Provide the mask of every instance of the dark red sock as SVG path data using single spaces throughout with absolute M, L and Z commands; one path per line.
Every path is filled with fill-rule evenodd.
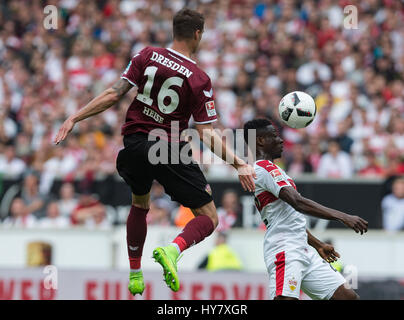
M 191 246 L 196 244 L 202 241 L 214 231 L 214 225 L 212 221 L 208 216 L 200 215 L 189 221 L 182 231 L 172 242 L 177 244 L 181 252 L 185 250 Z
M 128 216 L 126 227 L 127 227 L 127 246 L 130 265 L 130 269 L 141 269 L 141 259 L 144 243 L 146 238 L 147 230 L 146 216 L 149 210 L 150 209 L 143 209 L 138 207 L 132 206 L 130 212 Z

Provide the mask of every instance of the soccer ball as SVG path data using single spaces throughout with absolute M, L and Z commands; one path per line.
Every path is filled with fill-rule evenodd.
M 279 104 L 279 114 L 281 119 L 283 123 L 292 128 L 300 129 L 306 127 L 313 121 L 316 114 L 316 107 L 315 102 L 312 97 L 308 94 L 304 92 L 299 91 L 295 91 L 287 94 L 282 98 Z

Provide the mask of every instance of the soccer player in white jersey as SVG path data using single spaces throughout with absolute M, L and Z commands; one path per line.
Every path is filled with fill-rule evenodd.
M 338 299 L 343 300 L 360 299 L 355 291 L 344 286 L 345 280 L 341 274 L 332 268 L 329 262 L 335 262 L 339 256 L 332 245 L 326 244 L 315 238 L 306 228 L 306 221 L 304 214 L 328 220 L 337 220 L 361 234 L 367 231 L 368 222 L 357 216 L 353 216 L 321 205 L 300 195 L 297 191 L 293 180 L 279 167 L 273 163 L 274 159 L 280 158 L 283 150 L 283 141 L 270 121 L 265 119 L 257 119 L 247 122 L 244 126 L 244 138 L 247 143 L 249 130 L 256 130 L 256 161 L 254 166 L 257 176 L 255 194 L 255 203 L 267 228 L 264 243 L 264 257 L 269 276 L 270 299 L 290 300 L 299 298 L 301 290 L 313 299 Z

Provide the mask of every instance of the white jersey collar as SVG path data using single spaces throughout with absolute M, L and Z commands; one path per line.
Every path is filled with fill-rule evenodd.
M 187 60 L 188 60 L 193 63 L 196 64 L 196 62 L 188 57 L 182 54 L 171 48 L 166 48 L 166 49 L 179 56 Z

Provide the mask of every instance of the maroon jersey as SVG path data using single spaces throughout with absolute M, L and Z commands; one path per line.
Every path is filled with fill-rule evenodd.
M 121 77 L 138 87 L 138 93 L 131 104 L 127 112 L 126 121 L 122 128 L 122 134 L 126 135 L 138 132 L 148 133 L 154 129 L 162 129 L 166 131 L 169 140 L 178 140 L 171 134 L 171 130 L 174 125 L 173 121 L 177 121 L 179 133 L 186 129 L 191 115 L 193 116 L 195 123 L 200 124 L 210 123 L 217 120 L 212 86 L 210 79 L 206 73 L 199 69 L 194 61 L 178 52 L 169 48 L 146 47 L 133 57 Z

